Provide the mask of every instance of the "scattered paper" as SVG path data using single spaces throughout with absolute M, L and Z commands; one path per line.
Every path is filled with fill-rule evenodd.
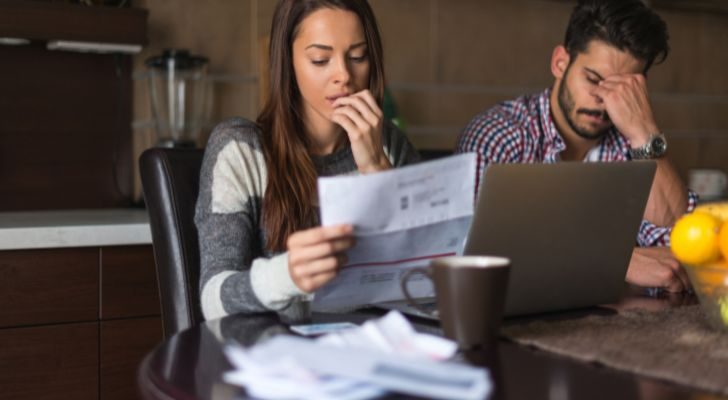
M 428 334 L 417 333 L 404 316 L 396 311 L 391 311 L 383 317 L 367 321 L 358 329 L 349 329 L 323 336 L 317 339 L 319 343 L 341 347 L 354 347 L 376 351 L 389 354 L 413 357 L 421 357 L 436 360 L 445 360 L 451 358 L 455 353 L 457 349 L 456 343 L 448 339 Z
M 330 334 L 315 340 L 283 335 L 246 349 L 236 344 L 227 345 L 224 352 L 235 369 L 223 375 L 226 382 L 245 387 L 248 395 L 266 399 L 364 399 L 378 397 L 390 391 L 411 395 L 447 399 L 482 399 L 493 389 L 487 370 L 458 363 L 441 361 L 454 355 L 457 346 L 451 341 L 432 335 L 417 333 L 402 315 L 394 310 L 382 318 L 368 322 L 360 327 Z
M 302 336 L 317 336 L 358 327 L 357 325 L 349 322 L 342 322 L 340 323 L 321 323 L 301 325 L 296 325 L 290 326 L 290 330 Z

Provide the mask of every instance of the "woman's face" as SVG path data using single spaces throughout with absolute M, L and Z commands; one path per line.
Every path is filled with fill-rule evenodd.
M 352 12 L 339 9 L 324 8 L 315 11 L 302 20 L 292 45 L 293 63 L 295 75 L 301 95 L 304 121 L 308 129 L 324 130 L 332 126 L 331 116 L 334 109 L 333 103 L 336 98 L 349 95 L 368 88 L 370 66 L 367 45 L 362 25 L 357 15 Z

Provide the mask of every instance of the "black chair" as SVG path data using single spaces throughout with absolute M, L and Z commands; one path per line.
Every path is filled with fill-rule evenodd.
M 143 191 L 149 214 L 160 297 L 164 336 L 167 338 L 204 320 L 201 313 L 198 288 L 200 263 L 198 236 L 194 221 L 195 204 L 198 196 L 199 178 L 203 155 L 203 149 L 177 149 L 153 148 L 145 151 L 140 158 L 140 171 Z

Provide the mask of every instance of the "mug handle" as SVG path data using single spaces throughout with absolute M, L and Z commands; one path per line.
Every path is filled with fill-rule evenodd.
M 426 310 L 420 306 L 411 295 L 408 290 L 407 284 L 409 280 L 412 276 L 419 275 L 424 275 L 434 283 L 431 273 L 431 269 L 418 267 L 406 271 L 403 275 L 400 280 L 400 285 L 402 290 L 409 305 L 410 305 L 419 311 L 425 314 L 430 314 L 431 311 Z

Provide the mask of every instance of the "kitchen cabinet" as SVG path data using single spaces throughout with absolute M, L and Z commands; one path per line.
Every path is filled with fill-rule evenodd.
M 62 40 L 103 43 L 146 44 L 147 40 L 146 34 L 147 10 L 136 8 L 122 8 L 106 6 L 89 6 L 56 2 L 32 0 L 3 0 L 0 4 L 0 37 L 8 37 L 28 39 L 39 41 Z
M 0 70 L 0 182 L 0 210 L 7 211 L 93 209 L 127 207 L 134 204 L 131 118 L 132 114 L 132 61 L 130 54 L 49 50 L 48 45 L 60 42 L 100 47 L 112 45 L 143 46 L 146 42 L 146 24 L 148 12 L 142 9 L 93 6 L 34 0 L 2 0 L 0 4 Z
M 145 211 L 99 210 L 91 212 L 0 213 L 0 305 L 0 391 L 2 399 L 123 399 L 138 398 L 136 387 L 136 371 L 142 359 L 163 337 L 154 259 Z

